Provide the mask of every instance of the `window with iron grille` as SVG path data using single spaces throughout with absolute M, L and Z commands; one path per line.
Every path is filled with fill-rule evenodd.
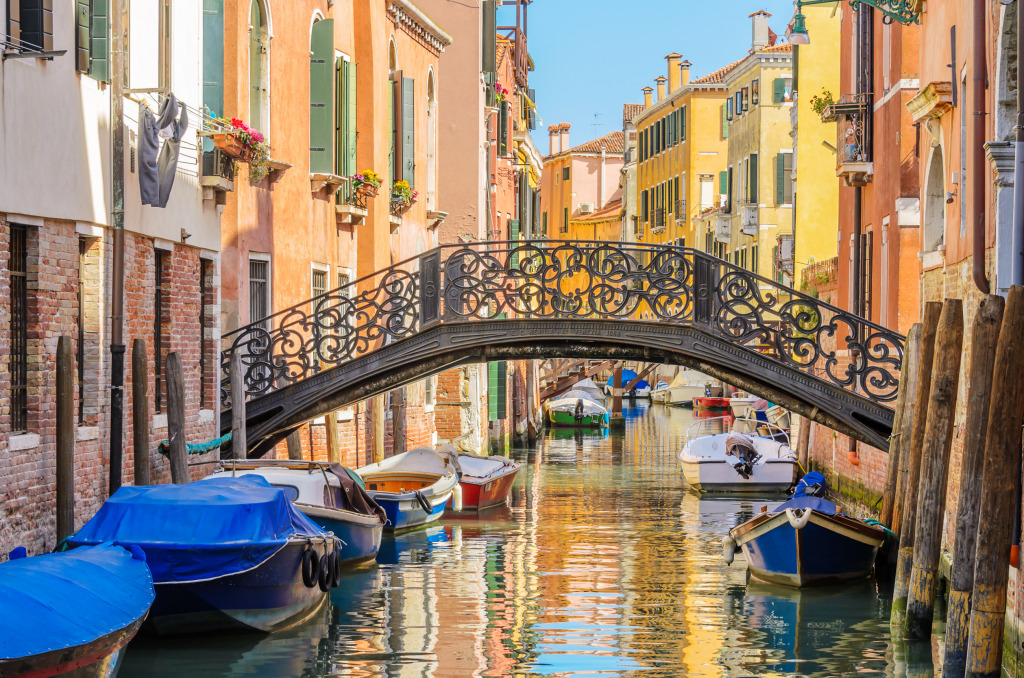
M 213 302 L 212 295 L 212 262 L 208 260 L 200 260 L 200 302 L 199 306 L 200 344 L 199 364 L 200 370 L 200 409 L 212 409 L 212 401 L 209 396 L 208 388 L 212 380 L 207 377 L 207 354 L 209 350 L 207 334 L 207 314 L 209 307 Z
M 155 255 L 154 291 L 154 364 L 155 413 L 163 413 L 163 399 L 165 374 L 164 369 L 167 345 L 165 334 L 169 329 L 169 320 L 167 316 L 164 300 L 164 292 L 168 285 L 165 276 L 167 254 L 156 250 Z
M 86 297 L 85 290 L 85 258 L 88 245 L 87 240 L 79 239 L 79 248 L 78 291 L 78 315 L 77 322 L 78 328 L 76 348 L 76 358 L 78 385 L 78 405 L 77 420 L 80 425 L 84 422 L 84 400 L 85 396 L 84 387 L 84 346 L 85 334 L 84 330 L 85 320 L 84 306 Z
M 318 269 L 312 269 L 311 290 L 312 297 L 316 298 L 326 293 L 327 289 L 327 278 L 328 274 L 326 270 Z
M 27 264 L 27 227 L 16 224 L 10 224 L 10 244 L 11 344 L 9 369 L 11 381 L 11 433 L 21 433 L 27 431 L 28 419 L 27 394 L 28 369 L 27 327 L 28 323 Z
M 269 297 L 269 291 L 270 261 L 250 259 L 249 266 L 249 316 L 250 323 L 256 323 L 264 319 L 270 314 Z

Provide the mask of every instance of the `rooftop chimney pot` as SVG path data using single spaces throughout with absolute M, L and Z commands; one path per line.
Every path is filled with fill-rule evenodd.
M 657 89 L 657 101 L 662 101 L 665 97 L 665 87 L 667 79 L 663 76 L 660 76 L 655 80 Z
M 768 47 L 770 43 L 769 28 L 769 19 L 772 15 L 768 12 L 762 9 L 750 15 L 752 22 L 752 48 L 755 52 Z
M 668 75 L 668 92 L 670 93 L 675 91 L 680 86 L 679 77 L 679 62 L 683 55 L 673 52 L 665 57 L 668 63 L 667 71 Z
M 689 71 L 692 64 L 688 60 L 684 60 L 678 65 L 680 86 L 687 85 L 690 81 L 690 75 Z
M 644 97 L 644 107 L 648 108 L 652 106 L 652 98 L 653 88 L 649 87 L 643 87 L 642 90 Z

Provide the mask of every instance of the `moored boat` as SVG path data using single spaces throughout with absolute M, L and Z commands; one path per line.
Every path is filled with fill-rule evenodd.
M 650 398 L 652 388 L 649 382 L 641 378 L 631 390 L 622 392 L 624 397 L 637 398 Z M 621 382 L 623 389 L 638 376 L 634 370 L 627 369 L 623 369 L 621 373 Z M 604 393 L 610 397 L 613 393 L 615 376 L 613 374 L 607 381 L 604 387 Z
M 760 580 L 785 586 L 802 587 L 848 582 L 867 577 L 871 572 L 878 549 L 884 542 L 886 534 L 883 529 L 845 515 L 831 502 L 816 496 L 793 497 L 772 511 L 766 511 L 731 530 L 726 542 L 726 560 L 730 559 L 732 551 L 737 547 L 743 550 L 751 576 Z
M 757 401 L 762 399 L 757 396 L 753 396 L 746 393 L 740 392 L 728 399 L 728 404 L 734 416 L 739 417 L 745 417 L 749 418 L 748 411 L 749 407 L 755 405 Z
M 607 408 L 602 404 L 585 392 L 573 389 L 544 403 L 548 419 L 551 424 L 557 426 L 587 427 L 591 428 L 608 426 L 609 420 L 609 413 Z
M 781 430 L 771 429 L 766 436 L 746 434 L 758 456 L 749 465 L 749 469 L 743 467 L 740 458 L 727 454 L 726 438 L 730 436 L 729 427 L 736 431 L 753 428 L 764 432 L 768 424 L 725 416 L 694 422 L 687 431 L 686 441 L 679 454 L 684 476 L 692 488 L 701 492 L 758 493 L 785 492 L 795 483 L 798 471 L 797 456 L 789 445 L 788 436 Z
M 453 448 L 451 452 L 456 454 L 459 467 L 459 484 L 462 490 L 462 510 L 467 511 L 477 511 L 501 505 L 506 503 L 514 481 L 522 465 L 507 457 L 501 456 L 482 457 L 463 453 L 455 453 Z M 453 501 L 449 500 L 448 508 L 453 508 Z
M 231 629 L 275 631 L 303 622 L 325 602 L 329 588 L 337 582 L 339 540 L 310 521 L 291 504 L 284 492 L 256 475 L 236 478 L 224 477 L 180 485 L 122 487 L 109 498 L 92 519 L 67 541 L 74 547 L 112 541 L 128 546 L 138 546 L 145 552 L 157 594 L 145 627 L 161 635 Z
M 280 488 L 299 510 L 322 528 L 332 533 L 341 540 L 340 565 L 346 567 L 374 559 L 379 550 L 386 513 L 366 492 L 364 482 L 355 472 L 338 464 L 308 461 L 268 459 L 264 460 L 223 460 L 219 469 L 206 478 L 259 476 L 275 487 Z
M 692 407 L 694 397 L 721 397 L 723 393 L 723 386 L 718 382 L 698 371 L 681 369 L 672 380 L 668 387 L 667 404 L 675 406 Z
M 49 676 L 68 676 L 74 678 L 110 678 L 116 675 L 126 646 L 137 632 L 154 600 L 153 579 L 141 550 L 130 551 L 120 546 L 107 543 L 66 552 L 19 558 L 16 553 L 0 567 L 0 676 L 30 678 Z
M 706 396 L 694 397 L 691 405 L 696 409 L 729 409 L 730 405 L 730 402 L 728 398 Z
M 355 470 L 366 484 L 367 494 L 384 509 L 387 516 L 384 531 L 391 532 L 417 527 L 437 521 L 443 513 L 446 505 L 458 486 L 458 474 L 445 456 L 425 446 Z M 455 502 L 461 505 L 461 498 Z

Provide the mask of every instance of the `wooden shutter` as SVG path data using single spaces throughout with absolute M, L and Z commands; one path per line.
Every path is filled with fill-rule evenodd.
M 792 183 L 792 165 L 793 153 L 782 153 L 783 159 L 782 167 L 783 175 L 783 203 L 788 204 L 793 202 Z
M 210 111 L 212 115 L 220 117 L 224 114 L 224 0 L 203 0 L 203 62 L 202 67 L 203 89 L 203 103 Z M 94 6 L 99 3 L 93 0 Z M 108 1 L 102 0 L 104 4 Z
M 356 95 L 356 63 L 339 58 L 337 66 L 336 161 L 337 173 L 343 176 L 352 176 L 358 171 L 356 165 L 356 124 L 357 118 Z
M 758 200 L 758 153 L 752 153 L 749 157 L 748 186 L 748 202 L 757 204 Z
M 498 143 L 498 155 L 503 156 L 508 153 L 508 144 L 507 140 L 508 136 L 509 120 L 509 104 L 507 100 L 501 102 L 499 120 Z
M 496 12 L 497 4 L 496 0 L 484 0 L 482 4 L 483 13 L 482 22 L 482 66 L 481 70 L 486 73 L 494 73 L 496 69 Z
M 334 132 L 335 128 L 334 111 L 334 69 L 333 18 L 314 22 L 311 33 L 310 80 L 309 98 L 310 104 L 309 123 L 310 145 L 309 172 L 328 174 L 334 173 Z
M 727 172 L 722 170 L 719 174 L 719 193 L 724 195 L 728 192 L 728 187 Z
M 733 169 L 731 166 L 728 170 L 728 180 L 726 204 L 726 213 L 731 213 L 732 207 L 732 200 L 733 178 Z
M 773 103 L 780 103 L 784 101 L 785 97 L 785 80 L 782 78 L 775 78 L 773 82 Z
M 527 94 L 530 104 L 526 105 L 528 109 L 526 114 L 529 130 L 536 130 L 536 98 L 535 89 L 528 89 Z
M 415 86 L 414 79 L 403 77 L 401 82 L 402 90 L 401 127 L 402 135 L 401 139 L 402 149 L 402 178 L 409 183 L 410 188 L 415 188 Z
M 779 152 L 776 157 L 776 204 L 783 204 L 785 201 L 785 188 L 784 184 L 785 166 L 785 154 Z
M 387 97 L 388 103 L 388 118 L 391 128 L 388 167 L 388 180 L 394 183 L 400 178 L 397 169 L 400 165 L 399 125 L 397 115 L 401 94 L 400 84 L 402 71 L 396 71 L 393 76 L 391 96 Z
M 680 135 L 682 141 L 686 141 L 687 129 L 687 118 L 686 120 L 687 107 L 683 106 L 680 113 L 680 118 L 681 130 Z
M 6 6 L 7 8 L 7 34 L 9 39 L 12 44 L 16 45 L 20 44 L 21 36 L 21 12 L 19 0 L 7 0 Z
M 728 139 L 729 135 L 729 125 L 730 123 L 727 116 L 727 111 L 726 106 L 724 103 L 721 108 L 722 118 L 721 123 L 721 127 L 722 131 L 721 134 L 723 139 Z
M 490 421 L 497 421 L 506 419 L 507 399 L 507 362 L 488 362 L 488 417 Z
M 548 234 L 548 212 L 544 211 L 542 215 L 542 226 L 543 236 L 546 238 Z
M 518 246 L 514 243 L 520 240 L 521 232 L 521 221 L 517 219 L 509 221 L 509 228 L 510 232 L 509 237 L 513 242 L 510 246 L 510 248 L 514 248 Z M 517 252 L 510 257 L 510 264 L 512 269 L 519 269 L 519 256 Z
M 75 70 L 82 73 L 89 73 L 90 59 L 91 5 L 90 0 L 77 0 L 74 4 L 76 17 L 75 36 Z
M 261 110 L 262 98 L 262 40 L 261 36 L 262 24 L 260 9 L 257 1 L 253 0 L 251 4 L 250 19 L 249 64 L 249 124 L 253 129 L 261 130 L 265 133 L 270 130 L 262 130 Z

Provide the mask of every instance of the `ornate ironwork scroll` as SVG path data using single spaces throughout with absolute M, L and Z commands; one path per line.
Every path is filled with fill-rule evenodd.
M 256 397 L 415 334 L 423 327 L 439 323 L 495 323 L 507 319 L 614 319 L 647 321 L 667 326 L 693 326 L 727 339 L 730 343 L 768 355 L 782 365 L 858 393 L 875 403 L 895 400 L 905 340 L 902 336 L 819 300 L 697 250 L 675 246 L 554 240 L 446 245 L 224 335 L 222 403 L 230 407 L 227 369 L 234 351 L 242 351 L 247 395 Z

